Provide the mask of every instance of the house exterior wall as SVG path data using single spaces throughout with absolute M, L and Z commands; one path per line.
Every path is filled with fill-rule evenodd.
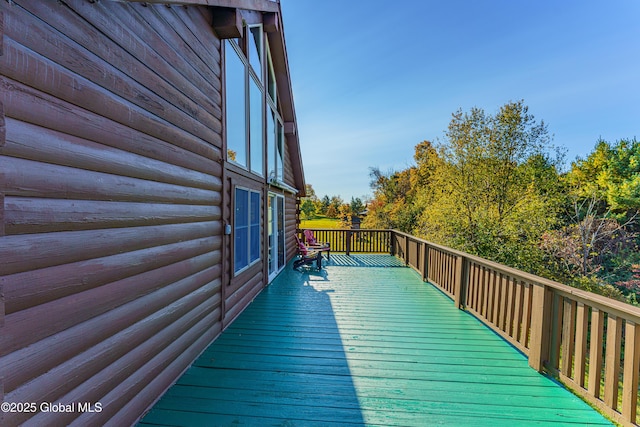
M 244 180 L 242 175 L 229 170 L 223 154 L 223 83 L 220 41 L 211 26 L 215 9 L 193 6 L 71 0 L 63 2 L 20 0 L 0 3 L 0 277 L 0 402 L 36 403 L 36 411 L 0 412 L 0 425 L 32 424 L 125 425 L 135 422 L 266 284 L 262 264 L 243 278 L 234 278 L 229 265 L 231 238 L 223 230 L 232 220 L 230 180 Z M 76 405 L 71 412 L 42 412 L 47 403 Z M 295 195 L 287 194 L 288 221 L 295 220 L 289 211 L 295 204 Z M 287 249 L 288 259 L 295 254 L 293 247 Z M 257 186 L 266 194 L 266 182 Z M 296 226 L 290 222 L 287 233 Z

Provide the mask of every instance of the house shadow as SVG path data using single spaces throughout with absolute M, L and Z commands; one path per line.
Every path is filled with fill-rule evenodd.
M 327 271 L 302 268 L 298 271 L 289 266 L 275 279 L 196 361 L 143 419 L 141 425 L 162 424 L 224 426 L 228 425 L 321 426 L 350 426 L 365 425 L 356 390 L 331 300 L 332 284 Z

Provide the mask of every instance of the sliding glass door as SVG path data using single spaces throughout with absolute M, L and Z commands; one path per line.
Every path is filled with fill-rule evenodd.
M 269 245 L 268 254 L 269 277 L 270 282 L 285 265 L 285 242 L 284 197 L 273 193 L 269 193 L 268 202 L 268 241 Z

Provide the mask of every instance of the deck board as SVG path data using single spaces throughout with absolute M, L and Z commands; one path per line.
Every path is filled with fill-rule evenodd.
M 429 284 L 425 284 L 413 270 L 399 266 L 394 257 L 332 255 L 332 263 L 321 272 L 285 270 L 203 354 L 142 420 L 140 425 L 193 426 L 332 426 L 519 425 L 612 425 L 598 413 L 554 381 L 529 368 L 525 357 L 469 314 L 455 309 L 451 300 Z

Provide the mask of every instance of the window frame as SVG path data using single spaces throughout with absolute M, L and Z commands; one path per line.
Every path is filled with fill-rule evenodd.
M 228 50 L 231 49 L 243 65 L 244 97 L 244 153 L 239 156 L 237 152 L 235 156 L 243 159 L 244 163 L 233 159 L 230 155 L 228 140 L 228 124 L 227 111 L 225 111 L 225 136 L 226 146 L 225 155 L 227 161 L 256 176 L 264 179 L 267 174 L 265 170 L 265 140 L 266 128 L 265 117 L 266 113 L 265 98 L 271 98 L 266 93 L 264 85 L 264 56 L 266 39 L 264 33 L 262 24 L 245 27 L 244 39 L 225 39 L 224 48 L 225 66 L 223 67 L 225 74 L 225 86 L 224 90 L 225 106 L 228 105 L 228 93 L 227 60 Z M 254 41 L 245 39 L 253 37 L 251 28 L 259 28 L 261 36 L 260 57 L 261 70 L 254 70 L 247 55 L 251 55 L 246 45 Z M 259 94 L 260 113 L 258 116 L 252 106 L 252 85 L 255 85 L 254 95 Z M 254 157 L 259 150 L 259 159 Z M 255 120 L 259 122 L 259 125 L 251 123 Z M 252 128 L 257 131 L 252 133 Z
M 262 242 L 263 238 L 262 234 L 262 211 L 263 205 L 262 192 L 240 185 L 233 186 L 233 218 L 232 237 L 233 247 L 232 251 L 233 255 L 232 268 L 234 278 L 241 274 L 261 261 L 263 257 Z M 238 211 L 238 191 L 243 191 L 247 193 L 247 210 L 245 218 L 247 224 L 241 226 L 247 230 L 246 242 L 242 245 L 238 245 L 238 232 L 239 228 Z M 246 247 L 246 253 L 244 259 L 246 259 L 246 264 L 238 266 L 238 250 L 242 247 Z M 255 211 L 256 221 L 252 223 L 252 203 L 253 195 L 257 196 L 257 208 Z M 256 257 L 252 257 L 252 252 L 253 234 L 257 234 Z

